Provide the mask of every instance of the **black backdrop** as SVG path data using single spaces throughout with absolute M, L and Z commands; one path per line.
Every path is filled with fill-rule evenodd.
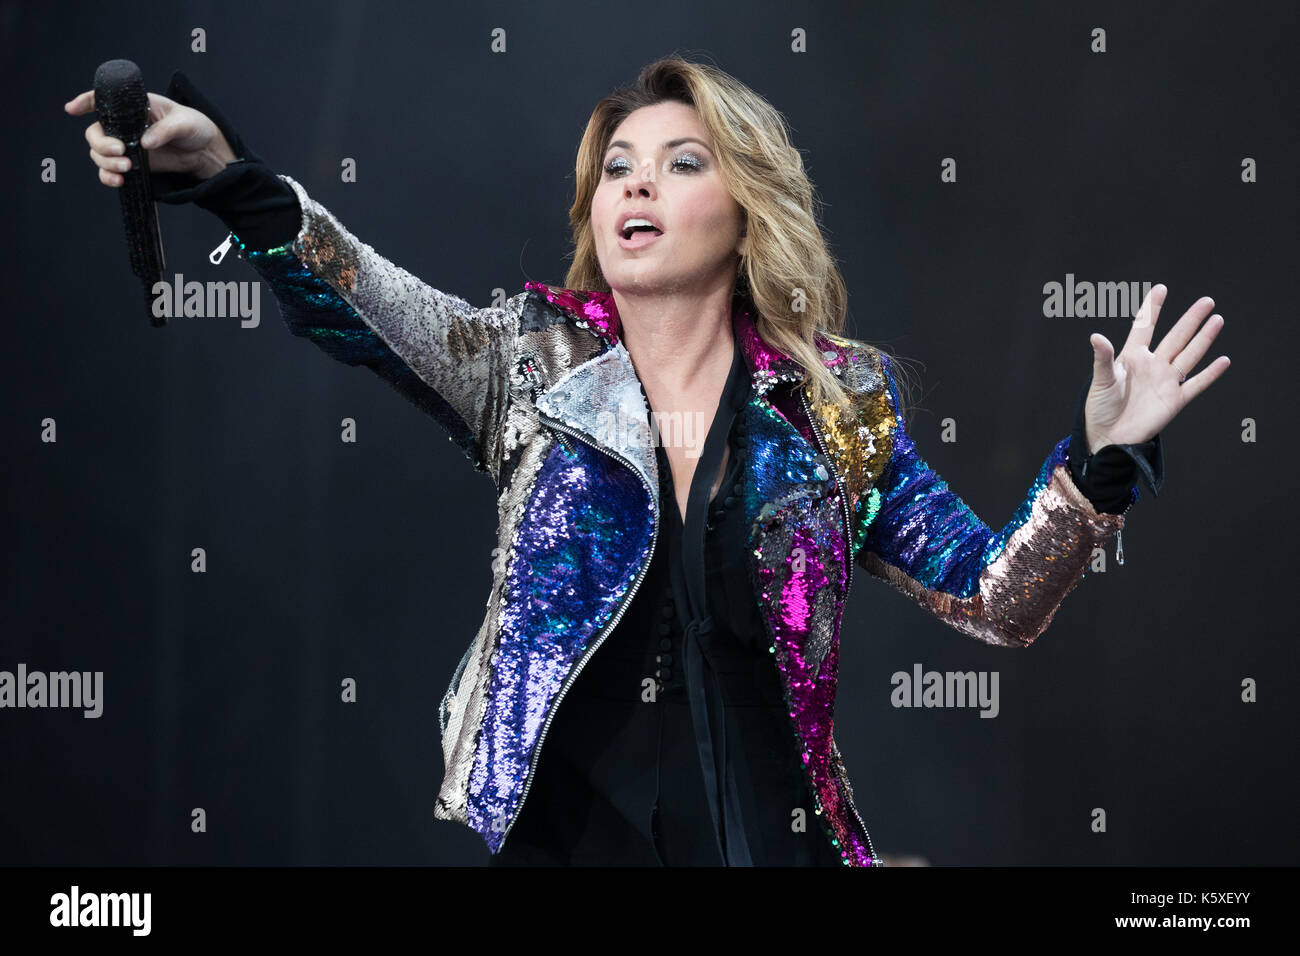
M 1201 295 L 1213 295 L 1228 324 L 1202 365 L 1226 352 L 1233 367 L 1164 432 L 1168 485 L 1129 512 L 1124 564 L 1087 577 L 1031 649 L 993 649 L 950 630 L 861 573 L 843 623 L 837 736 L 876 848 L 941 864 L 1277 864 L 1297 861 L 1295 556 L 1297 25 L 1292 4 L 1067 5 L 813 4 L 492 5 L 463 12 L 420 4 L 179 3 L 118 10 L 92 5 L 1 5 L 5 81 L 18 122 L 2 153 L 8 194 L 5 264 L 3 600 L 0 669 L 103 671 L 104 716 L 91 720 L 72 710 L 0 710 L 2 864 L 482 864 L 488 853 L 474 832 L 431 816 L 442 772 L 436 706 L 485 609 L 494 539 L 494 493 L 432 421 L 368 371 L 342 366 L 287 332 L 265 287 L 260 326 L 185 317 L 151 329 L 127 262 L 114 192 L 99 183 L 81 135 L 94 116 L 70 118 L 61 109 L 107 58 L 135 59 L 154 92 L 180 67 L 228 113 L 249 144 L 381 252 L 436 286 L 488 305 L 493 289 L 564 279 L 575 148 L 595 101 L 653 57 L 675 51 L 714 62 L 766 95 L 789 119 L 825 206 L 824 219 L 850 288 L 850 332 L 917 361 L 924 388 L 910 426 L 924 456 L 990 525 L 1002 526 L 1068 424 L 1074 395 L 1090 368 L 1093 330 L 1122 347 L 1127 319 L 1044 318 L 1043 284 L 1057 280 L 1164 282 L 1170 290 L 1156 339 Z M 1001 714 L 891 707 L 891 673 L 924 669 L 998 671 Z M 227 234 L 216 217 L 190 206 L 160 208 L 169 277 L 255 280 L 234 255 L 215 267 L 205 257 Z M 359 442 L 339 442 L 341 418 L 358 421 Z M 341 158 L 357 159 L 358 182 L 340 183 Z M 957 159 L 958 182 L 939 182 L 942 158 Z M 207 549 L 207 573 L 190 572 L 191 548 Z M 192 808 L 207 810 L 207 833 L 190 832 Z M 1258 183 L 1241 182 L 1243 157 L 1258 162 Z M 791 30 L 806 29 L 808 52 L 791 53 Z M 339 701 L 345 677 L 358 681 L 357 703 Z M 1094 27 L 1107 31 L 1107 53 L 1090 52 Z M 1258 680 L 1258 703 L 1241 702 L 1245 678 Z M 206 30 L 207 53 L 190 52 L 193 28 Z M 506 29 L 507 52 L 490 52 L 495 27 Z M 1094 807 L 1107 810 L 1107 832 L 1091 831 Z M 57 421 L 57 443 L 40 440 L 45 418 Z M 941 440 L 945 418 L 956 419 L 958 441 Z M 1242 441 L 1243 419 L 1257 423 L 1257 441 Z

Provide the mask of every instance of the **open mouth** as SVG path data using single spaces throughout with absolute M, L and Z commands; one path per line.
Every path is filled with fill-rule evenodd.
M 663 232 L 648 221 L 643 219 L 629 219 L 619 234 L 619 244 L 625 248 L 638 248 L 648 245 L 664 234 Z

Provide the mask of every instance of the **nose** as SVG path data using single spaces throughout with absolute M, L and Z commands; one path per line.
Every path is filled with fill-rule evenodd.
M 643 197 L 654 198 L 657 193 L 657 185 L 655 181 L 655 170 L 652 162 L 647 161 L 625 178 L 624 194 L 626 198 L 637 197 Z

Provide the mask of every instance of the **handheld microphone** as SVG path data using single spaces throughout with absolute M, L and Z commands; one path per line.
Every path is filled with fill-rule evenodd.
M 134 62 L 124 59 L 115 59 L 103 63 L 96 69 L 94 81 L 95 106 L 105 133 L 124 142 L 124 157 L 131 159 L 131 168 L 123 174 L 124 184 L 119 190 L 122 218 L 125 229 L 132 271 L 143 283 L 151 324 L 156 327 L 164 325 L 167 319 L 153 315 L 153 286 L 161 280 L 165 265 L 159 224 L 151 186 L 147 151 L 138 143 L 148 124 L 149 105 L 140 70 Z

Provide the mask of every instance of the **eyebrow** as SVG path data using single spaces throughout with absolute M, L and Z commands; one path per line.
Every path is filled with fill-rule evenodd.
M 695 142 L 702 146 L 711 153 L 712 151 L 708 145 L 698 138 L 687 136 L 668 141 L 663 144 L 663 148 L 670 149 L 687 142 Z M 616 147 L 620 147 L 628 149 L 633 149 L 632 143 L 622 140 L 618 140 L 610 143 L 605 152 Z

